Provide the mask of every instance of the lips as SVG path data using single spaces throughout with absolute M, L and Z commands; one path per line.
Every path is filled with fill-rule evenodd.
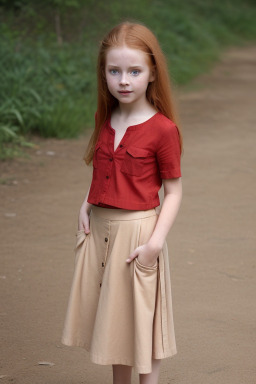
M 124 95 L 128 95 L 132 93 L 132 91 L 118 91 L 119 94 Z

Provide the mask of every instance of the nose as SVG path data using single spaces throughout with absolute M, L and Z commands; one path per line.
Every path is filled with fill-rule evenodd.
M 129 84 L 129 79 L 128 81 L 127 74 L 124 72 L 123 72 L 120 79 L 120 83 L 121 85 L 125 85 Z

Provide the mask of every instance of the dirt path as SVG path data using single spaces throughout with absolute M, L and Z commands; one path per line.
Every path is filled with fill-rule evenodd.
M 180 94 L 180 107 L 184 127 L 185 153 L 182 161 L 183 171 L 184 199 L 178 219 L 168 239 L 171 256 L 174 309 L 178 355 L 172 359 L 166 359 L 163 364 L 160 384 L 252 384 L 256 383 L 255 304 L 255 257 L 256 253 L 255 224 L 256 220 L 255 203 L 256 180 L 255 176 L 256 152 L 255 108 L 256 88 L 256 46 L 228 51 L 210 74 L 201 77 Z M 90 172 L 84 166 L 81 160 L 87 139 L 83 138 L 78 141 L 38 141 L 38 148 L 30 151 L 30 158 L 1 164 L 0 209 L 1 268 L 0 275 L 1 303 L 0 314 L 1 324 L 1 354 L 0 383 L 37 384 L 102 384 L 111 383 L 111 368 L 90 364 L 86 351 L 78 348 L 68 348 L 61 345 L 60 340 L 73 269 L 73 251 L 78 209 L 88 186 Z M 53 367 L 37 365 L 41 361 L 55 363 Z

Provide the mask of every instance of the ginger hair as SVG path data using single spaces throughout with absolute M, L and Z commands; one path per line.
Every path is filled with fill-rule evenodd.
M 179 131 L 181 151 L 182 149 L 182 136 L 178 125 L 176 113 L 172 96 L 170 80 L 166 60 L 164 55 L 154 34 L 145 26 L 137 23 L 123 22 L 112 29 L 101 42 L 99 51 L 97 69 L 98 98 L 97 101 L 97 111 L 95 121 L 95 128 L 88 144 L 84 158 L 87 165 L 91 163 L 97 141 L 99 137 L 102 126 L 113 110 L 118 106 L 118 102 L 111 94 L 108 89 L 105 74 L 106 54 L 109 49 L 114 47 L 125 46 L 134 49 L 138 49 L 146 53 L 150 59 L 150 63 L 154 70 L 155 80 L 149 83 L 146 93 L 147 99 L 157 111 L 161 113 L 171 120 L 177 125 Z

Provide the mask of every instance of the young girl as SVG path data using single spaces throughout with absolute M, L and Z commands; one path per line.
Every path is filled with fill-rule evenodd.
M 130 384 L 132 367 L 139 371 L 141 384 L 157 384 L 161 359 L 176 354 L 176 347 L 173 323 L 171 291 L 167 245 L 165 239 L 176 217 L 180 204 L 182 192 L 180 167 L 181 137 L 179 130 L 176 126 L 166 62 L 155 36 L 143 25 L 125 22 L 113 28 L 101 43 L 98 61 L 98 102 L 95 128 L 84 157 L 87 164 L 93 161 L 93 176 L 90 188 L 81 207 L 78 226 L 76 252 L 76 265 L 62 341 L 65 345 L 85 347 L 90 353 L 91 359 L 94 363 L 113 366 L 113 384 Z M 158 192 L 163 183 L 164 198 L 160 214 L 154 209 L 159 205 Z

